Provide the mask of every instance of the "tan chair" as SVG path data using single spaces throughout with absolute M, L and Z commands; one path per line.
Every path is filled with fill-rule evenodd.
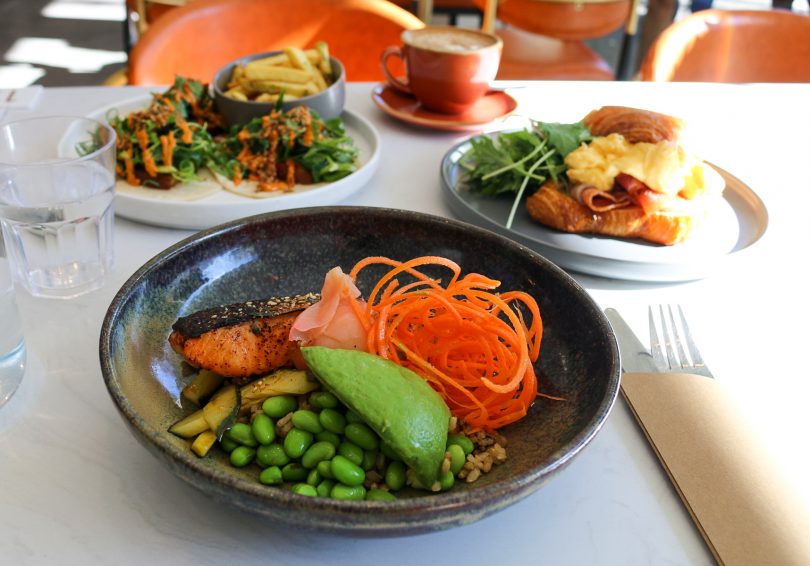
M 288 47 L 310 48 L 319 40 L 327 42 L 331 53 L 344 64 L 347 81 L 384 80 L 378 57 L 386 46 L 399 44 L 402 30 L 424 27 L 423 22 L 413 14 L 385 0 L 195 0 L 167 12 L 151 23 L 130 52 L 128 63 L 129 85 L 163 85 L 172 83 L 176 74 L 210 83 L 217 70 L 229 62 L 245 55 Z
M 485 31 L 494 32 L 502 38 L 504 44 L 502 61 L 497 79 L 530 79 L 613 80 L 615 76 L 611 66 L 604 58 L 586 44 L 584 40 L 597 38 L 611 33 L 626 25 L 631 15 L 631 0 L 476 0 L 483 8 L 483 22 L 482 27 Z M 503 26 L 496 26 L 496 21 L 500 22 Z
M 779 10 L 751 11 L 723 10 L 705 10 L 690 15 L 669 26 L 652 44 L 641 66 L 640 79 L 647 81 L 689 81 L 735 83 L 754 82 L 810 82 L 810 16 Z

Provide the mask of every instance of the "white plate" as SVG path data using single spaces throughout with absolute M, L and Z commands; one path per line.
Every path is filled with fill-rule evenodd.
M 467 140 L 453 147 L 445 156 L 441 165 L 443 191 L 452 211 L 464 220 L 499 233 L 533 249 L 564 268 L 584 273 L 620 279 L 663 282 L 691 280 L 705 277 L 721 264 L 719 260 L 753 245 L 765 232 L 768 222 L 767 211 L 764 204 L 750 188 L 734 176 L 715 166 L 726 182 L 723 198 L 710 213 L 705 229 L 687 242 L 671 246 L 663 246 L 636 239 L 622 239 L 603 236 L 565 233 L 548 228 L 533 221 L 524 206 L 520 207 L 511 228 L 504 227 L 514 199 L 510 196 L 503 198 L 486 197 L 470 192 L 462 181 L 463 170 L 459 164 L 460 159 L 471 149 L 471 142 Z
M 351 136 L 359 150 L 358 169 L 350 175 L 335 182 L 310 185 L 300 185 L 292 192 L 279 194 L 271 198 L 256 199 L 240 196 L 223 190 L 208 197 L 194 201 L 169 201 L 133 195 L 116 194 L 115 214 L 129 219 L 149 224 L 174 228 L 198 230 L 252 215 L 268 212 L 310 206 L 320 206 L 334 204 L 343 200 L 361 188 L 370 180 L 378 165 L 380 149 L 379 135 L 374 126 L 357 114 L 345 110 L 342 115 L 347 134 Z M 92 112 L 89 116 L 100 121 L 106 121 L 112 111 L 121 116 L 146 107 L 152 99 L 151 95 L 143 95 L 136 98 L 107 106 Z

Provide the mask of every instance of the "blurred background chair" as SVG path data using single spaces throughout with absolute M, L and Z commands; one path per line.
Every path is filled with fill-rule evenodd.
M 496 33 L 504 42 L 503 55 L 497 79 L 524 79 L 613 80 L 616 76 L 612 65 L 584 42 L 588 40 L 607 35 L 626 25 L 635 12 L 630 9 L 635 4 L 630 0 L 475 0 L 483 9 L 483 30 Z
M 249 54 L 289 47 L 310 48 L 320 39 L 328 43 L 331 53 L 345 65 L 347 81 L 384 80 L 379 63 L 379 55 L 386 46 L 399 44 L 402 30 L 423 27 L 423 22 L 414 14 L 386 0 L 211 0 L 195 0 L 165 13 L 150 23 L 130 51 L 127 72 L 129 85 L 169 85 L 177 74 L 210 83 L 218 69 L 233 60 Z
M 810 16 L 779 10 L 750 11 L 746 10 L 704 10 L 684 17 L 665 29 L 652 44 L 641 65 L 640 78 L 646 81 L 695 81 L 737 83 L 748 82 L 810 82 Z

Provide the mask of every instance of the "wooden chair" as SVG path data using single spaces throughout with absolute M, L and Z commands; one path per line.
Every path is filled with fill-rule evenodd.
M 504 42 L 503 55 L 497 79 L 530 79 L 613 80 L 615 76 L 610 64 L 583 41 L 613 33 L 628 22 L 631 16 L 632 0 L 476 0 L 483 8 L 483 30 L 498 34 Z M 505 26 L 496 28 L 496 21 L 501 22 Z
M 385 0 L 202 0 L 195 0 L 164 14 L 149 26 L 131 50 L 128 63 L 128 80 L 131 85 L 169 85 L 177 74 L 210 83 L 218 69 L 230 61 L 249 54 L 292 46 L 308 48 L 321 39 L 328 43 L 331 53 L 345 65 L 347 81 L 385 80 L 379 65 L 379 55 L 386 46 L 400 44 L 400 35 L 403 30 L 424 27 L 423 22 L 413 14 Z
M 687 16 L 668 27 L 653 43 L 641 65 L 640 78 L 646 81 L 690 81 L 736 83 L 753 82 L 810 82 L 810 16 L 779 10 L 751 11 L 725 10 L 704 10 Z

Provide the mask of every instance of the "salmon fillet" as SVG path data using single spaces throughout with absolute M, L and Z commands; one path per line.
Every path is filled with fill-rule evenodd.
M 316 293 L 291 297 L 279 297 L 258 301 L 252 301 L 207 309 L 179 319 L 172 327 L 169 342 L 174 351 L 181 355 L 192 366 L 208 370 L 228 378 L 241 378 L 262 375 L 279 368 L 291 366 L 297 345 L 289 340 L 290 331 L 295 320 L 302 311 L 320 298 Z

